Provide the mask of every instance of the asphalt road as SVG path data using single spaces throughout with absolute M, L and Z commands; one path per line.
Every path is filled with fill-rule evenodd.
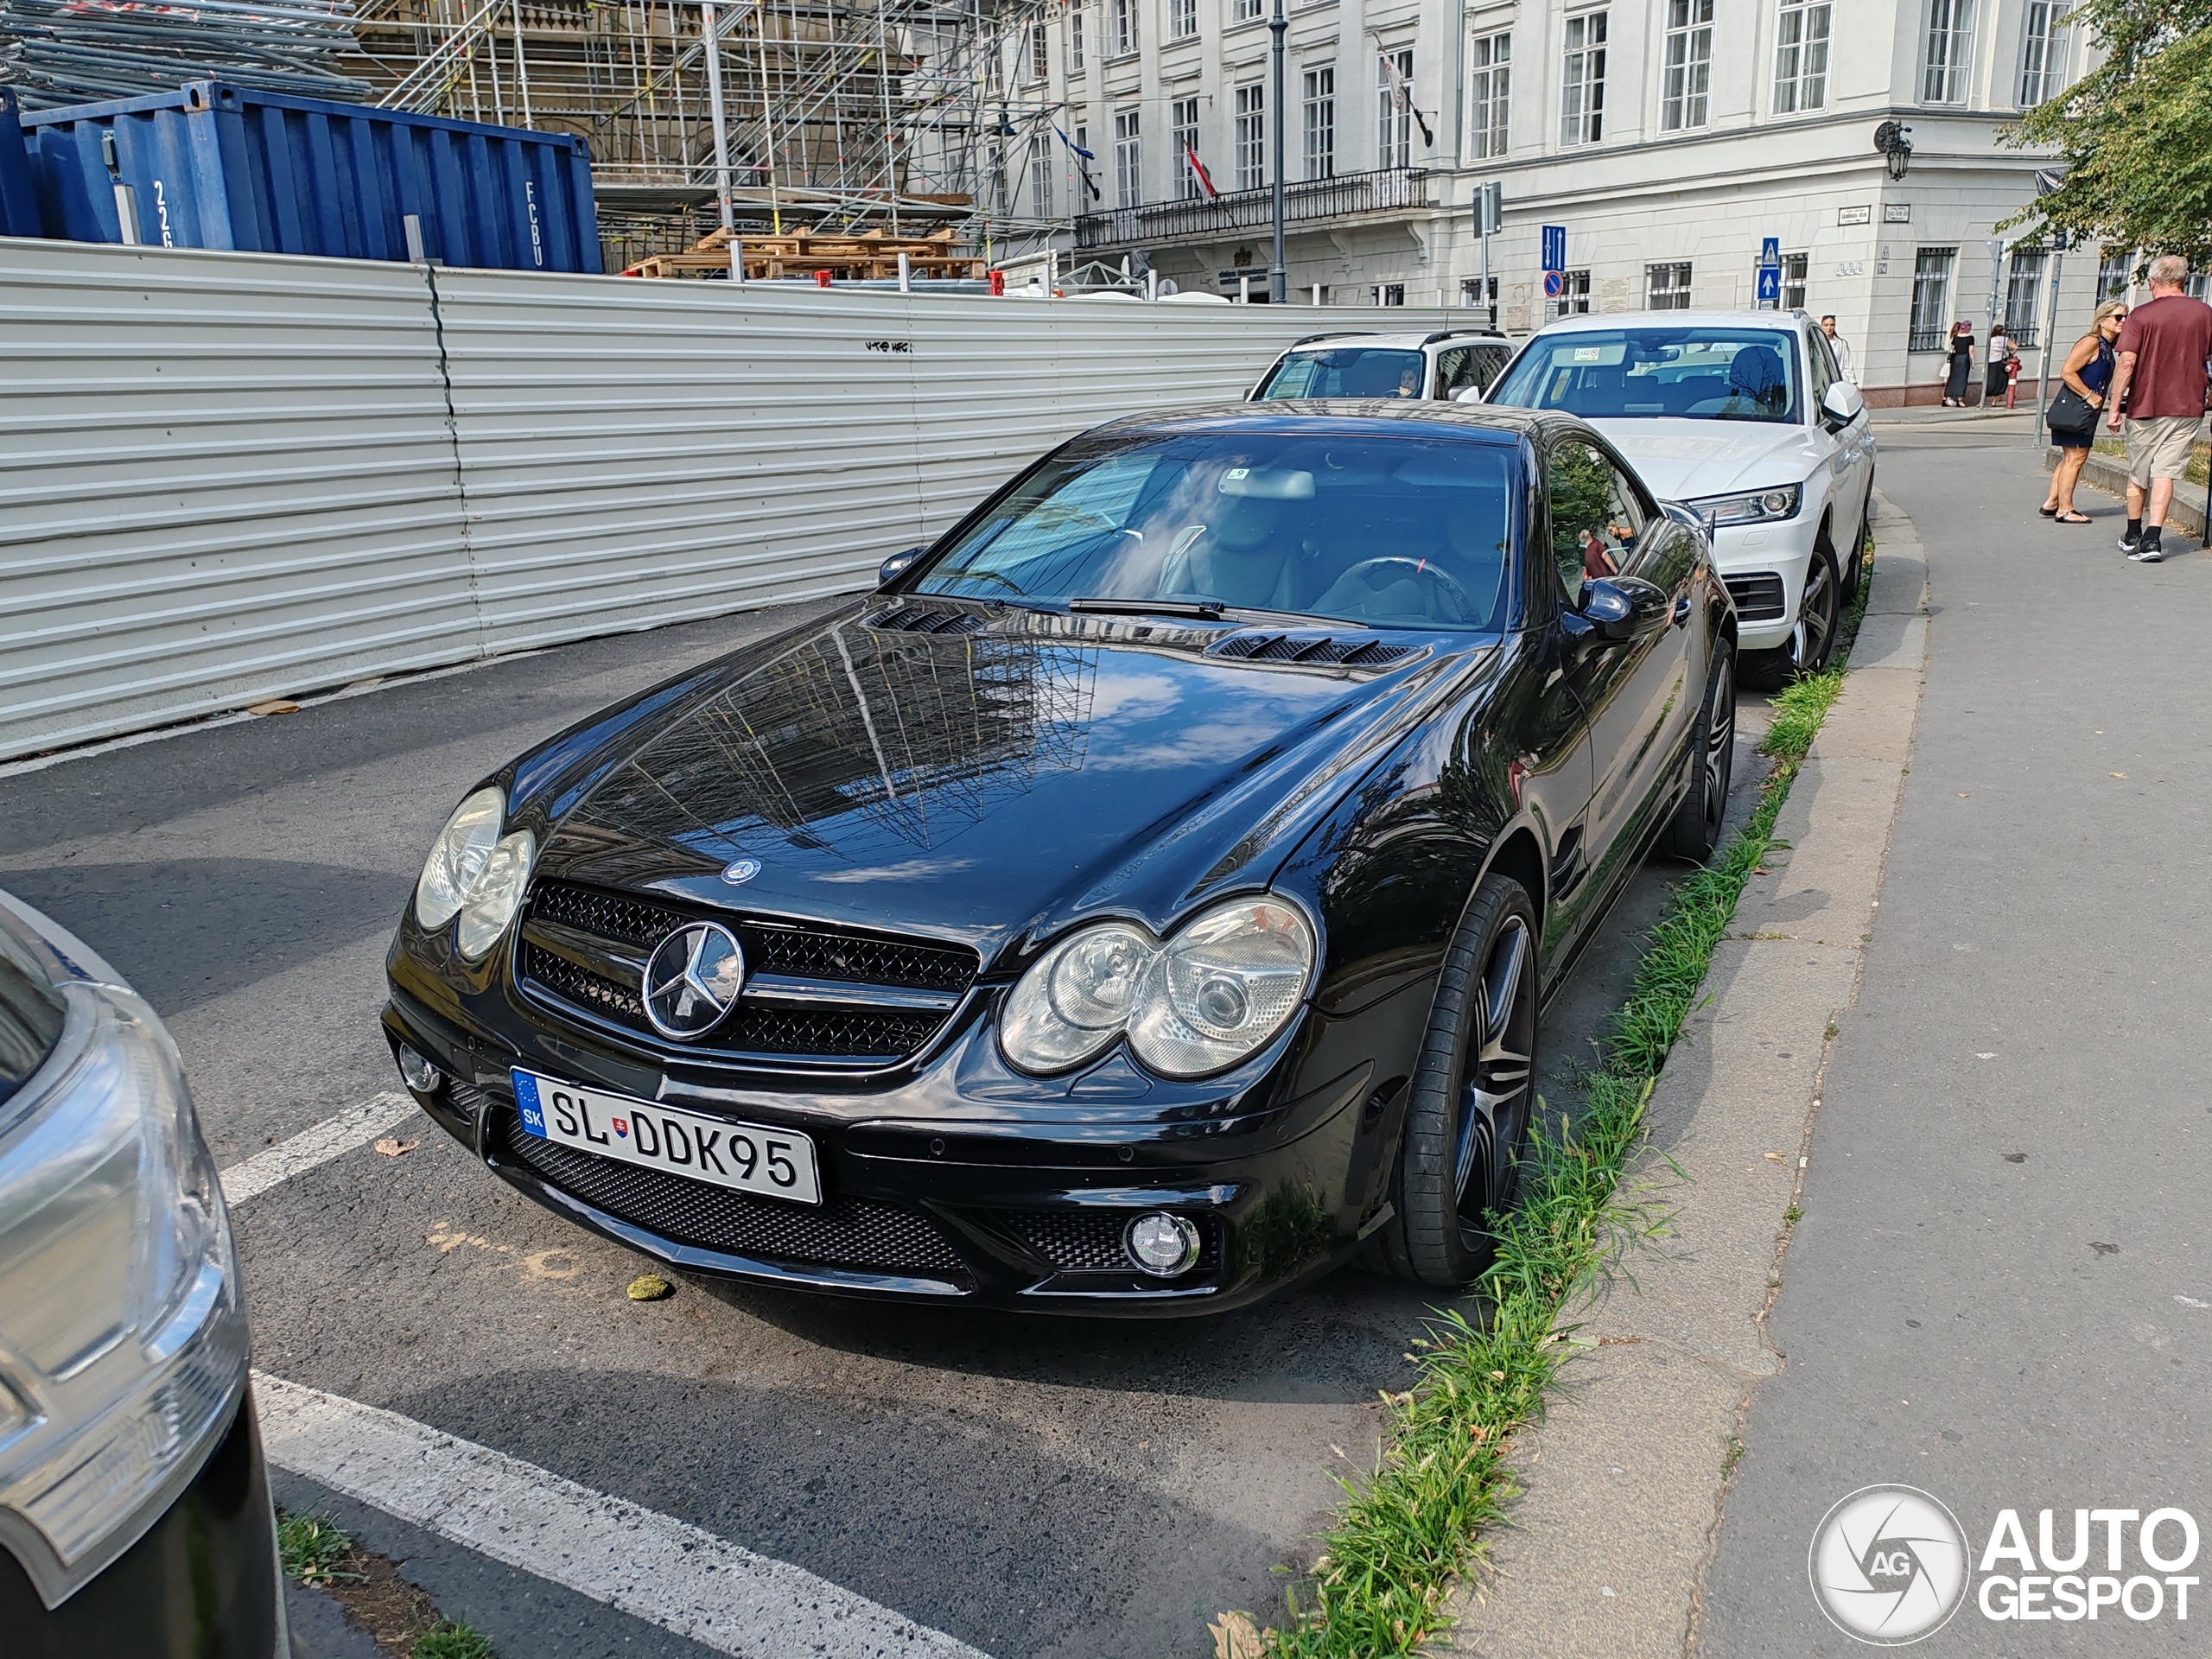
M 1377 1390 L 1407 1383 L 1406 1348 L 1434 1298 L 1351 1268 L 1247 1312 L 1203 1321 L 1135 1325 L 953 1314 L 687 1283 L 667 1302 L 631 1304 L 623 1287 L 647 1263 L 523 1200 L 419 1116 L 399 1132 L 419 1146 L 396 1160 L 363 1148 L 306 1172 L 235 1212 L 260 1366 L 283 1377 L 404 1414 L 793 1563 L 1005 1659 L 1135 1659 L 1205 1653 L 1205 1622 L 1224 1608 L 1280 1608 L 1283 1565 L 1305 1566 L 1338 1497 L 1335 1472 L 1372 1456 Z M 226 1167 L 397 1084 L 377 1024 L 384 951 L 430 838 L 464 790 L 512 752 L 622 695 L 790 618 L 747 616 L 568 647 L 0 778 L 0 882 L 92 942 L 156 1004 L 181 1043 L 210 1142 Z M 280 1501 L 324 1509 L 518 1659 L 702 1651 L 645 1623 L 283 1476 Z M 1547 1094 L 1562 1100 L 1677 866 L 1645 871 L 1546 1025 Z M 1746 736 L 1738 763 L 1739 817 L 1756 769 Z
M 2202 1053 L 2212 1001 L 2212 898 L 2201 878 L 2212 731 L 2202 671 L 2212 562 L 2193 546 L 2158 568 L 2133 565 L 2115 550 L 2119 504 L 2085 488 L 2076 499 L 2097 522 L 2069 529 L 2036 518 L 2044 483 L 2032 448 L 1962 425 L 1884 433 L 1881 486 L 1916 523 L 1928 548 L 1933 604 L 1925 701 L 1857 1007 L 1841 1020 L 1813 1140 L 1803 1207 L 1770 1325 L 1787 1366 L 1758 1389 L 1706 1584 L 1694 1650 L 1708 1656 L 1842 1655 L 1864 1649 L 1827 1622 L 1809 1596 L 1807 1549 L 1825 1512 L 1854 1489 L 1885 1482 L 1923 1488 L 1955 1512 L 1977 1567 L 2001 1510 L 2017 1510 L 2034 1546 L 2040 1510 L 2056 1510 L 2056 1550 L 2070 1555 L 2075 1509 L 2180 1507 L 2212 1522 L 2212 1248 L 2200 1255 L 2212 1134 Z M 2211 1609 L 2193 1592 L 2184 1624 L 2163 1586 L 2163 1616 L 2139 1623 L 2106 1605 L 2097 1621 L 1993 1622 L 1969 1599 L 1920 1650 L 1930 1655 L 2202 1651 Z M 2122 1525 L 2120 1578 L 2145 1573 L 2133 1527 Z M 2102 1523 L 2086 1573 L 2108 1572 Z M 2170 1528 L 2158 1546 L 2171 1559 L 2182 1541 Z

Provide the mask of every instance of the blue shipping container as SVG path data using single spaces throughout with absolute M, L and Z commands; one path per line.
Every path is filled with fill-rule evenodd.
M 146 245 L 406 261 L 405 216 L 419 217 L 425 256 L 452 266 L 597 273 L 601 268 L 588 147 L 576 137 L 261 92 L 214 80 L 197 80 L 158 95 L 22 114 L 20 118 L 45 236 L 113 244 L 123 239 L 102 138 L 113 132 L 118 169 L 135 191 L 140 242 Z M 0 172 L 0 208 L 5 208 L 6 177 Z
M 0 86 L 0 235 L 36 237 L 43 233 L 28 152 L 17 118 L 18 107 L 15 93 L 9 87 Z

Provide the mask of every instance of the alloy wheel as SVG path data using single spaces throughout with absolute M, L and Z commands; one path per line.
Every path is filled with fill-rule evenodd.
M 1832 559 L 1816 551 L 1808 565 L 1797 620 L 1790 638 L 1789 652 L 1791 666 L 1800 673 L 1815 674 L 1824 669 L 1838 620 L 1840 599 Z
M 1460 1118 L 1452 1169 L 1461 1238 L 1471 1248 L 1479 1248 L 1488 1234 L 1484 1211 L 1502 1211 L 1512 1198 L 1519 1145 L 1530 1113 L 1536 1015 L 1534 935 L 1525 921 L 1516 915 L 1498 931 L 1481 973 L 1479 1046 L 1461 1087 Z
M 1716 665 L 1708 711 L 1706 748 L 1702 761 L 1704 771 L 1704 812 L 1708 844 L 1717 846 L 1727 807 L 1736 722 L 1736 700 L 1732 655 L 1723 657 Z

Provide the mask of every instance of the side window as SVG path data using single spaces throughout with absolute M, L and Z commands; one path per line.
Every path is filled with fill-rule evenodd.
M 1815 330 L 1806 338 L 1805 345 L 1808 365 L 1809 407 L 1807 414 L 1816 423 L 1820 418 L 1821 401 L 1838 375 L 1824 335 Z
M 1643 530 L 1643 514 L 1634 490 L 1600 452 L 1585 442 L 1564 441 L 1553 447 L 1548 466 L 1548 511 L 1554 563 L 1569 605 L 1578 606 L 1585 581 L 1619 574 Z
M 1471 352 L 1468 347 L 1449 349 L 1439 354 L 1436 360 L 1435 397 L 1445 400 L 1455 399 L 1459 392 L 1477 384 Z

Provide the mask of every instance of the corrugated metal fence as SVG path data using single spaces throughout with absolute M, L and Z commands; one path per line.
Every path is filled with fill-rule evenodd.
M 864 587 L 884 556 L 932 537 L 1025 461 L 1073 432 L 1126 413 L 1238 397 L 1283 343 L 1327 327 L 1448 327 L 1465 314 L 1058 302 L 514 274 L 0 238 L 0 759 L 380 675 Z

